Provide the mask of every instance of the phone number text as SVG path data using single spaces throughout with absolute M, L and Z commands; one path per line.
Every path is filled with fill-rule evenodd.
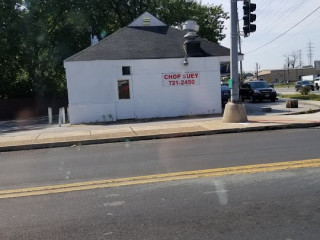
M 171 80 L 167 81 L 169 86 L 173 86 L 186 85 L 196 85 L 196 81 L 194 80 Z

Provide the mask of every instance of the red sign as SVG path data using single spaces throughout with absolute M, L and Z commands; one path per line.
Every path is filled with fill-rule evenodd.
M 200 73 L 198 72 L 191 72 L 187 73 L 164 73 L 162 74 L 162 78 L 163 86 L 185 86 L 196 85 L 200 85 Z

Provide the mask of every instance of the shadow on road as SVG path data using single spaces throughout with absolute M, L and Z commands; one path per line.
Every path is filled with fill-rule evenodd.
M 286 109 L 285 106 L 285 101 L 281 100 L 279 100 L 275 102 L 265 101 L 252 103 L 248 102 L 244 102 L 247 114 L 250 115 L 266 115 L 271 113 L 269 112 L 263 112 L 262 109 L 264 107 L 271 107 L 272 109 L 272 114 L 284 114 L 290 112 L 290 110 Z

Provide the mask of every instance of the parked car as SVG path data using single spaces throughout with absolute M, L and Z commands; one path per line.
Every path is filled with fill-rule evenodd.
M 242 101 L 249 100 L 252 102 L 266 100 L 270 100 L 273 102 L 277 99 L 277 95 L 276 91 L 272 88 L 271 88 L 267 82 L 263 81 L 251 81 L 241 85 L 240 90 L 240 96 L 242 100 Z
M 310 81 L 304 80 L 302 81 L 300 81 L 296 82 L 295 87 L 296 91 L 300 91 L 298 90 L 302 87 L 310 87 L 311 90 L 314 91 L 314 86 Z
M 221 101 L 223 106 L 226 102 L 227 103 L 231 96 L 231 91 L 229 87 L 225 85 L 221 85 Z

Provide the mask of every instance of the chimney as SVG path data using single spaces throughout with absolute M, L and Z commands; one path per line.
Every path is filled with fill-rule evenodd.
M 203 53 L 201 47 L 201 43 L 199 39 L 198 38 L 197 32 L 199 31 L 199 26 L 195 21 L 187 20 L 183 25 L 183 30 L 187 30 L 187 34 L 184 37 L 185 41 L 184 42 L 184 47 L 183 45 L 186 55 L 186 57 L 198 57 L 203 56 Z

